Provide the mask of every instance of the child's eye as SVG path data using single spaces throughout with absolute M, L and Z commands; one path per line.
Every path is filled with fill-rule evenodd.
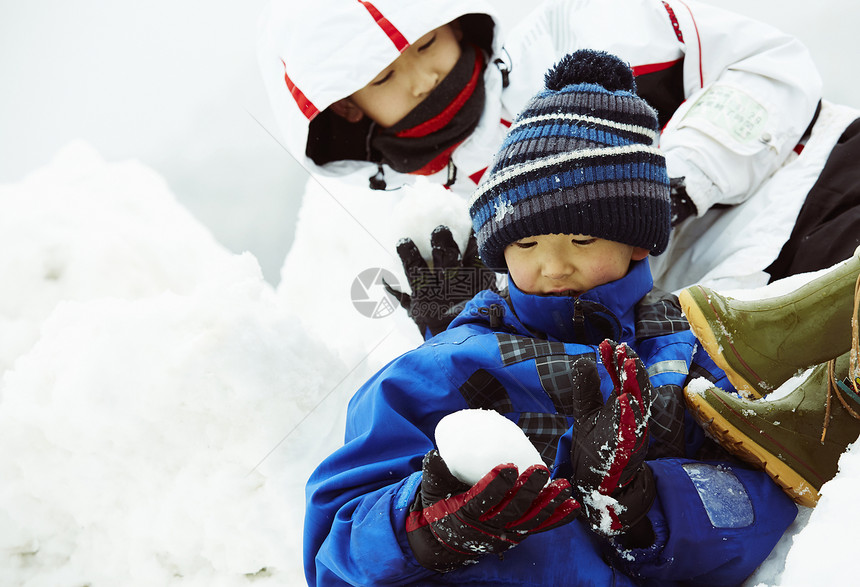
M 594 238 L 586 238 L 582 239 L 572 239 L 572 243 L 582 246 L 587 245 L 594 243 L 598 239 Z
M 536 245 L 537 243 L 533 241 L 517 241 L 514 243 L 518 248 L 525 249 L 530 248 Z
M 372 83 L 373 86 L 378 86 L 382 85 L 391 79 L 391 78 L 393 74 L 393 70 L 388 72 L 387 72 L 385 76 L 380 79 L 373 82 Z
M 433 45 L 437 38 L 435 34 L 434 35 L 429 41 L 419 47 L 418 50 L 419 52 L 427 49 L 432 45 Z

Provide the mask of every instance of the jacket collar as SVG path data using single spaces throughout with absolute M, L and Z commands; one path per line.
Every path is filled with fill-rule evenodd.
M 521 323 L 533 333 L 548 340 L 589 344 L 597 344 L 606 337 L 618 341 L 631 341 L 635 335 L 635 305 L 654 287 L 648 260 L 631 263 L 631 269 L 626 276 L 588 291 L 577 297 L 557 297 L 526 294 L 517 288 L 513 281 L 509 281 L 510 298 L 514 313 Z

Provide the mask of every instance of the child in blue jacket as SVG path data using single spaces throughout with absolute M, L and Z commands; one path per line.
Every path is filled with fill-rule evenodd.
M 656 112 L 636 95 L 631 69 L 609 54 L 581 51 L 566 58 L 546 75 L 547 88 L 534 97 L 512 126 L 484 183 L 477 190 L 469 208 L 482 260 L 509 273 L 508 292 L 480 292 L 444 332 L 386 365 L 350 401 L 344 446 L 324 461 L 308 481 L 304 552 L 307 581 L 316 585 L 673 585 L 733 585 L 742 582 L 766 558 L 798 510 L 770 477 L 729 460 L 699 460 L 708 444 L 684 408 L 681 391 L 688 380 L 702 376 L 727 389 L 725 375 L 697 345 L 674 297 L 654 292 L 647 256 L 664 251 L 671 231 L 669 189 L 664 157 L 654 144 L 658 133 Z M 468 408 L 495 410 L 520 426 L 547 464 L 520 470 L 503 462 L 472 486 L 453 477 L 433 444 L 435 426 L 445 415 Z

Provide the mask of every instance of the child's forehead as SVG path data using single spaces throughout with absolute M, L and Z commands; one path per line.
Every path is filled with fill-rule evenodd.
M 425 2 L 418 10 L 421 14 L 421 18 L 416 18 L 414 14 L 409 14 L 404 18 L 397 18 L 396 14 L 387 22 L 379 22 L 377 27 L 370 27 L 380 46 L 391 45 L 396 51 L 398 55 L 438 28 L 456 22 L 459 17 L 463 15 L 462 7 L 458 6 L 456 10 L 449 9 L 436 12 L 435 6 L 429 11 Z M 399 9 L 390 11 L 394 13 L 399 13 L 403 11 Z
M 409 46 L 402 52 L 397 55 L 392 62 L 388 63 L 380 69 L 374 77 L 374 80 L 379 77 L 403 58 L 406 51 L 412 50 L 414 51 L 416 47 L 420 47 L 434 37 L 439 31 L 452 28 L 452 23 L 445 23 L 437 27 L 429 30 L 409 44 Z
M 344 49 L 339 50 L 347 60 L 345 64 L 349 72 L 343 71 L 348 78 L 349 91 L 337 99 L 350 95 L 371 83 L 400 59 L 405 51 L 418 44 L 439 28 L 446 25 L 452 21 L 437 22 L 426 20 L 409 30 L 387 33 L 382 29 L 376 30 L 372 29 L 367 36 L 372 40 L 362 43 L 361 47 L 355 47 L 356 51 L 350 53 Z M 389 38 L 390 33 L 400 39 L 395 42 Z
M 495 6 L 488 2 L 476 0 L 465 3 L 460 0 L 370 0 L 320 0 L 312 3 L 273 2 L 264 35 L 272 51 L 272 70 L 289 77 L 287 85 L 294 97 L 298 94 L 312 106 L 312 111 L 319 112 L 368 85 L 407 49 L 428 33 L 463 16 L 483 15 L 490 20 L 491 39 L 495 39 L 499 29 Z

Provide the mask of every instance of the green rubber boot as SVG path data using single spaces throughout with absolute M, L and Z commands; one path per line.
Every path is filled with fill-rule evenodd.
M 851 344 L 851 319 L 854 307 L 855 283 L 860 273 L 860 248 L 851 258 L 790 293 L 776 297 L 750 301 L 745 301 L 723 296 L 703 286 L 692 286 L 679 293 L 680 302 L 693 331 L 707 352 L 724 371 L 737 390 L 753 397 L 762 397 L 795 375 L 812 366 L 829 361 L 847 351 Z
M 804 382 L 784 397 L 770 401 L 766 399 L 756 400 L 743 399 L 714 387 L 693 390 L 695 383 L 686 388 L 685 397 L 691 412 L 708 434 L 726 450 L 741 459 L 761 468 L 799 504 L 812 508 L 817 503 L 821 486 L 837 474 L 839 457 L 860 435 L 860 420 L 856 419 L 834 394 L 830 399 L 830 416 L 822 442 L 828 398 L 828 364 L 816 366 Z M 847 376 L 849 369 L 849 353 L 835 360 L 835 372 L 844 401 L 856 414 L 860 409 L 860 400 Z

